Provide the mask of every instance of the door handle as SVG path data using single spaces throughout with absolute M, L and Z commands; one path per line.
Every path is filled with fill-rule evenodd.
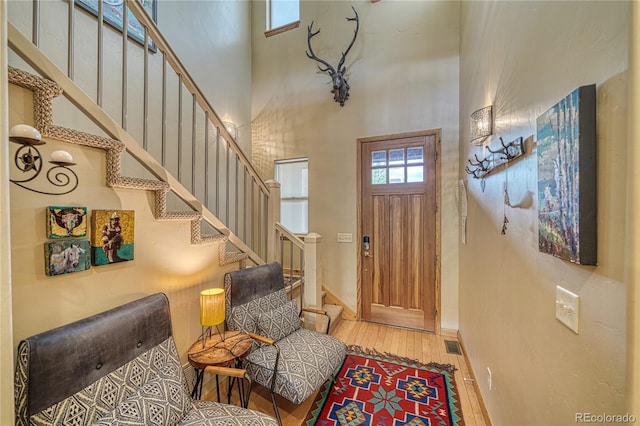
M 368 257 L 373 258 L 373 254 L 370 254 L 369 251 L 364 251 L 363 255 L 364 257 Z

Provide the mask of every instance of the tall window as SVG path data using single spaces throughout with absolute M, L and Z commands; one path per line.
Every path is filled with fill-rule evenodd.
M 308 232 L 308 159 L 303 158 L 301 159 L 281 160 L 275 162 L 275 178 L 281 185 L 281 218 L 280 222 L 293 233 L 306 235 Z
M 267 0 L 267 30 L 272 30 L 299 21 L 299 0 Z

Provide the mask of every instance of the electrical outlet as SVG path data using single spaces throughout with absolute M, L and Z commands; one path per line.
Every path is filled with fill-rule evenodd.
M 491 369 L 488 366 L 487 368 L 487 382 L 488 388 L 489 390 L 493 390 L 492 373 Z
M 352 241 L 352 234 L 350 233 L 338 233 L 337 236 L 337 242 L 342 243 L 351 243 Z
M 556 290 L 556 318 L 566 326 L 576 333 L 578 335 L 579 315 L 579 296 L 557 285 Z

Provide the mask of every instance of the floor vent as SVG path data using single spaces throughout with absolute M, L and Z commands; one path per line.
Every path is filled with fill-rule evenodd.
M 462 355 L 462 354 L 459 343 L 456 341 L 449 340 L 445 340 L 444 342 L 446 347 L 447 353 L 451 354 Z

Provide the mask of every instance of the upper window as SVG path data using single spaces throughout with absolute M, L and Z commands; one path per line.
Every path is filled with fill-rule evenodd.
M 267 36 L 279 33 L 299 26 L 300 13 L 299 12 L 299 0 L 267 0 L 267 30 L 266 34 Z
M 302 159 L 284 160 L 276 161 L 275 166 L 275 179 L 281 184 L 281 203 L 280 222 L 293 233 L 306 235 L 308 232 L 308 159 L 304 158 Z

